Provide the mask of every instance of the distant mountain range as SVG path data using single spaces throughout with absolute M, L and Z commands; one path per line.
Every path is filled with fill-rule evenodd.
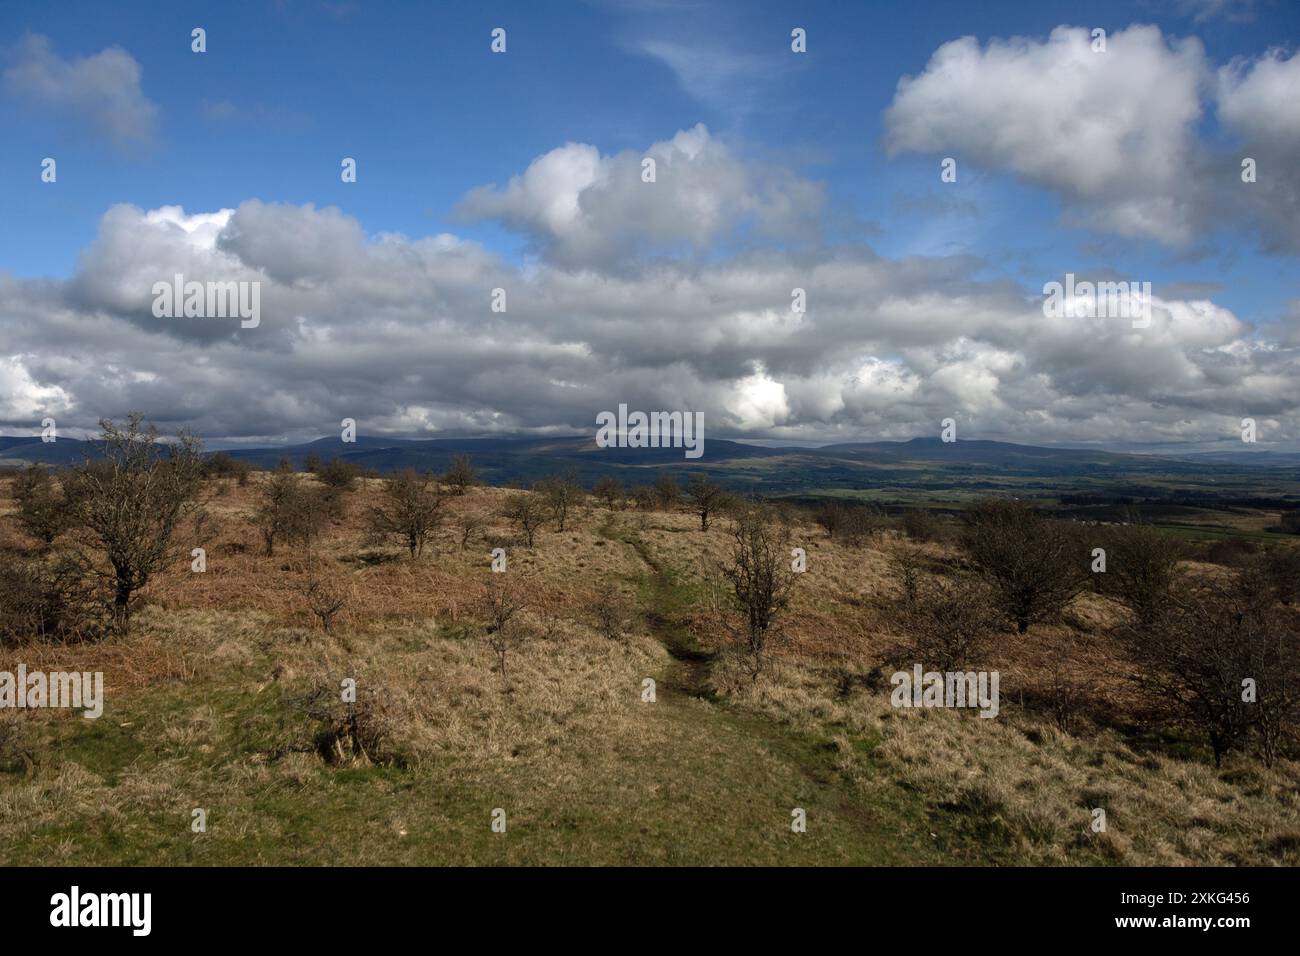
M 1129 454 L 1099 450 L 1043 447 L 972 439 L 946 443 L 937 438 L 835 444 L 818 447 L 768 447 L 721 439 L 707 439 L 702 459 L 686 460 L 681 449 L 599 448 L 590 436 L 549 438 L 407 439 L 359 436 L 353 444 L 331 437 L 293 446 L 231 450 L 226 453 L 262 468 L 272 468 L 284 457 L 300 467 L 308 456 L 346 459 L 383 475 L 410 467 L 422 471 L 444 472 L 455 455 L 468 454 L 483 480 L 498 485 L 526 484 L 551 474 L 570 473 L 586 486 L 603 476 L 617 476 L 630 485 L 652 482 L 660 470 L 679 476 L 701 470 L 734 489 L 774 495 L 839 494 L 868 490 L 912 494 L 940 491 L 974 494 L 1004 491 L 1039 497 L 1087 493 L 1156 497 L 1209 495 L 1215 497 L 1300 497 L 1300 454 L 1265 452 L 1214 452 L 1177 457 Z M 38 437 L 0 437 L 0 468 L 37 461 L 65 467 L 97 453 L 96 443 L 66 438 L 43 444 Z

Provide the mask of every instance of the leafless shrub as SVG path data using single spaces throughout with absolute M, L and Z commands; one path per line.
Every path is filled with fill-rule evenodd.
M 321 678 L 305 695 L 289 698 L 289 704 L 317 724 L 314 742 L 315 750 L 327 763 L 341 765 L 356 763 L 400 764 L 404 761 L 391 743 L 397 720 L 384 699 L 382 689 L 376 690 L 366 681 L 355 681 L 355 701 L 344 701 L 343 678 Z
M 67 501 L 54 478 L 44 466 L 33 463 L 18 474 L 13 486 L 13 495 L 17 503 L 16 519 L 26 532 L 44 544 L 49 545 L 69 527 L 73 517 Z
M 172 536 L 180 523 L 195 510 L 202 469 L 200 440 L 188 432 L 181 432 L 172 444 L 160 444 L 158 430 L 153 426 L 144 427 L 142 415 L 133 412 L 122 429 L 107 419 L 101 419 L 103 460 L 89 460 L 70 471 L 65 488 L 75 524 L 88 530 L 94 546 L 101 551 L 110 566 L 113 585 L 112 615 L 115 629 L 124 633 L 129 627 L 132 596 L 161 569 L 179 558 Z
M 845 513 L 845 509 L 842 503 L 833 501 L 824 503 L 816 508 L 814 512 L 814 522 L 826 531 L 828 538 L 833 538 L 842 525 Z
M 1068 733 L 1074 732 L 1078 718 L 1088 703 L 1097 697 L 1098 683 L 1095 679 L 1080 674 L 1080 669 L 1072 666 L 1072 657 L 1068 651 L 1063 651 L 1053 658 L 1046 689 L 1046 707 L 1055 725 L 1062 731 Z
M 323 631 L 330 633 L 335 617 L 346 608 L 352 597 L 352 590 L 347 580 L 315 563 L 310 563 L 295 584 L 295 589 L 303 600 L 308 610 L 318 621 Z
M 507 663 L 508 652 L 522 644 L 530 636 L 519 618 L 526 604 L 521 591 L 513 578 L 507 579 L 506 573 L 491 573 L 478 603 L 478 615 L 484 629 L 484 637 L 488 645 L 497 656 L 503 692 L 508 689 Z
M 1255 564 L 1255 572 L 1265 580 L 1275 600 L 1288 607 L 1294 605 L 1300 598 L 1300 547 L 1279 546 L 1270 549 L 1257 557 Z
M 102 609 L 106 604 L 98 580 L 76 552 L 67 552 L 62 554 L 13 555 L 0 562 L 0 645 L 20 645 L 35 641 L 57 641 L 65 643 L 93 638 L 99 634 L 104 624 Z
M 1101 591 L 1116 598 L 1128 607 L 1142 623 L 1153 621 L 1170 598 L 1176 579 L 1178 562 L 1181 556 L 1181 546 L 1173 537 L 1149 525 L 1136 524 L 1114 529 L 1098 538 L 1106 550 L 1106 571 L 1097 576 Z
M 619 478 L 606 476 L 597 480 L 593 486 L 592 491 L 597 498 L 604 502 L 605 506 L 612 510 L 622 507 L 625 496 L 624 484 Z
M 414 470 L 408 468 L 389 479 L 384 486 L 379 504 L 372 507 L 370 513 L 370 528 L 377 535 L 399 537 L 405 544 L 412 560 L 420 557 L 427 542 L 441 525 L 445 517 L 443 509 L 445 501 L 432 477 L 417 474 Z
M 344 459 L 334 458 L 315 469 L 315 473 L 322 484 L 340 494 L 354 490 L 362 471 L 361 467 L 355 463 Z
M 762 671 L 769 645 L 786 637 L 779 620 L 781 613 L 786 609 L 796 577 L 790 566 L 788 539 L 781 534 L 769 511 L 761 506 L 751 506 L 738 515 L 734 529 L 731 560 L 720 571 L 730 585 L 732 602 L 742 619 L 741 624 L 727 626 L 732 636 L 741 642 L 746 652 L 751 682 L 755 682 Z
M 486 516 L 480 511 L 467 510 L 459 512 L 456 517 L 456 527 L 460 535 L 460 547 L 462 551 L 466 550 L 470 541 L 475 537 L 482 534 L 486 521 Z
M 583 491 L 571 474 L 547 477 L 535 484 L 534 492 L 542 496 L 551 512 L 552 518 L 556 523 L 558 532 L 563 532 L 570 509 L 577 503 Z
M 686 487 L 686 495 L 690 505 L 690 510 L 700 518 L 701 531 L 708 531 L 709 519 L 725 507 L 728 495 L 722 487 L 711 481 L 707 473 L 694 473 L 689 478 Z
M 629 496 L 635 508 L 640 512 L 645 513 L 655 510 L 659 503 L 653 488 L 646 486 L 636 486 L 629 492 Z
M 1251 729 L 1259 730 L 1267 760 L 1273 760 L 1285 734 L 1293 727 L 1300 698 L 1300 662 L 1293 616 L 1264 599 L 1256 582 L 1245 576 L 1233 582 L 1187 581 L 1176 587 L 1169 600 L 1153 618 L 1119 628 L 1118 636 L 1141 669 L 1141 682 L 1157 702 L 1169 704 L 1184 721 L 1206 734 L 1217 766 L 1225 754 L 1238 747 Z M 1256 700 L 1250 702 L 1243 681 L 1254 681 Z
M 967 670 L 979 662 L 999 622 L 999 616 L 992 603 L 988 586 L 982 581 L 967 575 L 946 579 L 921 573 L 917 563 L 908 556 L 908 549 L 897 549 L 894 566 L 901 579 L 902 596 L 897 605 L 898 616 L 906 636 L 900 651 L 910 660 L 939 671 Z
M 1088 566 L 1086 553 L 1064 524 L 1039 515 L 1022 502 L 987 498 L 968 508 L 964 514 L 963 546 L 971 560 L 992 585 L 995 603 L 1021 634 L 1033 624 L 1056 619 L 1087 583 Z
M 526 492 L 520 492 L 509 496 L 502 510 L 502 515 L 513 524 L 517 531 L 524 537 L 527 547 L 533 548 L 536 534 L 543 522 L 545 511 L 543 503 L 537 494 Z
M 899 528 L 908 539 L 919 542 L 931 541 L 939 535 L 939 526 L 933 514 L 928 510 L 921 508 L 912 508 L 905 511 L 899 519 Z
M 464 495 L 468 489 L 477 483 L 478 477 L 468 455 L 456 455 L 452 459 L 446 472 L 442 478 L 442 483 L 448 486 L 451 494 L 458 497 Z
M 261 489 L 261 502 L 254 519 L 263 540 L 265 554 L 270 557 L 278 540 L 308 546 L 320 534 L 331 509 L 331 504 L 323 491 L 306 486 L 294 472 L 291 464 L 283 459 L 275 470 L 271 472 Z
M 653 491 L 657 506 L 666 511 L 674 510 L 678 505 L 681 495 L 680 489 L 674 478 L 668 472 L 664 471 L 657 474 L 653 487 Z
M 874 505 L 862 504 L 845 508 L 840 523 L 840 534 L 843 541 L 853 547 L 862 547 L 884 532 L 887 526 L 884 512 Z
M 204 458 L 203 465 L 203 474 L 205 478 L 216 479 L 235 479 L 238 486 L 243 487 L 247 485 L 248 477 L 252 470 L 251 466 L 248 462 L 235 458 L 226 451 L 218 451 Z

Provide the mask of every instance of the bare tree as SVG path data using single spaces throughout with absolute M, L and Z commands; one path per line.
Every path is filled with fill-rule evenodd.
M 710 516 L 714 515 L 724 507 L 728 496 L 723 488 L 710 480 L 707 473 L 693 473 L 686 484 L 686 494 L 691 504 L 691 510 L 700 517 L 702 531 L 708 531 Z
M 68 527 L 72 517 L 65 497 L 52 476 L 44 466 L 33 462 L 19 474 L 14 483 L 13 493 L 18 505 L 16 516 L 18 523 L 31 535 L 48 546 Z
M 502 680 L 503 692 L 508 687 L 507 664 L 507 653 L 522 644 L 528 636 L 518 619 L 525 606 L 525 602 L 517 585 L 503 573 L 491 573 L 479 602 L 479 615 L 483 621 L 485 641 L 497 656 Z
M 544 497 L 556 523 L 558 532 L 563 532 L 570 508 L 576 503 L 581 494 L 581 488 L 570 473 L 546 478 L 534 485 L 534 490 Z
M 459 512 L 456 518 L 456 526 L 460 533 L 460 547 L 462 551 L 466 550 L 471 539 L 482 533 L 485 523 L 485 517 L 483 512 L 469 510 Z
M 1267 761 L 1275 758 L 1281 737 L 1294 723 L 1300 688 L 1297 669 L 1297 636 L 1290 613 L 1278 611 L 1247 576 L 1231 582 L 1210 581 L 1184 582 L 1150 620 L 1140 620 L 1119 630 L 1118 635 L 1141 670 L 1140 681 L 1159 703 L 1173 706 L 1183 719 L 1207 735 L 1217 767 L 1226 753 L 1239 746 L 1252 727 L 1260 731 Z M 1255 699 L 1251 701 L 1246 682 L 1254 684 Z
M 993 586 L 995 603 L 1022 634 L 1033 624 L 1055 619 L 1086 585 L 1088 568 L 1083 547 L 1068 534 L 1065 525 L 1039 515 L 1022 502 L 987 498 L 968 508 L 962 516 L 966 524 L 963 539 L 964 548 L 973 562 Z
M 597 480 L 593 486 L 593 494 L 603 501 L 608 508 L 613 510 L 621 506 L 625 496 L 624 484 L 620 478 L 607 476 Z
M 941 671 L 966 670 L 979 661 L 1000 619 L 991 602 L 987 584 L 967 576 L 943 579 L 918 574 L 913 564 L 903 561 L 894 565 L 903 576 L 903 595 L 898 605 L 899 619 L 907 633 L 907 638 L 901 650 L 923 665 Z
M 307 487 L 293 470 L 292 463 L 283 458 L 261 486 L 261 502 L 254 516 L 254 521 L 262 537 L 266 556 L 272 556 L 278 540 L 308 546 L 319 535 L 333 506 L 325 491 Z
M 520 492 L 509 496 L 503 508 L 502 515 L 509 520 L 524 537 L 528 547 L 533 548 L 536 533 L 541 526 L 545 513 L 541 499 L 536 493 Z
M 76 523 L 86 529 L 112 569 L 113 589 L 112 617 L 115 629 L 124 634 L 129 628 L 132 596 L 178 555 L 173 543 L 174 533 L 182 521 L 194 513 L 202 472 L 201 443 L 192 433 L 182 431 L 173 443 L 160 443 L 157 427 L 144 425 L 142 415 L 131 412 L 123 428 L 106 419 L 100 421 L 102 460 L 88 459 L 69 474 L 67 490 Z
M 670 511 L 677 507 L 680 497 L 680 488 L 669 472 L 661 471 L 656 477 L 653 487 L 653 492 L 659 506 L 665 510 Z
M 914 541 L 922 542 L 932 540 L 939 535 L 939 526 L 934 516 L 929 510 L 922 508 L 910 508 L 903 513 L 899 520 L 899 526 L 905 536 Z
M 408 468 L 398 473 L 387 481 L 381 494 L 379 503 L 370 509 L 370 529 L 377 535 L 399 537 L 405 544 L 412 560 L 421 556 L 426 543 L 441 525 L 444 519 L 443 505 L 445 501 L 432 477 L 418 474 L 414 469 Z
M 886 524 L 884 512 L 877 506 L 870 504 L 856 504 L 843 510 L 839 526 L 841 537 L 844 542 L 853 547 L 862 547 L 885 531 Z
M 1106 550 L 1106 570 L 1098 577 L 1102 592 L 1116 597 L 1134 613 L 1140 623 L 1151 623 L 1170 599 L 1176 579 L 1177 567 L 1181 552 L 1180 544 L 1172 536 L 1149 525 L 1138 524 L 1115 529 L 1099 538 Z
M 311 564 L 297 584 L 297 591 L 302 597 L 309 611 L 315 616 L 326 633 L 331 631 L 334 619 L 347 605 L 351 598 L 351 590 L 346 581 L 318 566 Z
M 477 475 L 472 465 L 471 460 L 468 455 L 456 455 L 452 459 L 446 472 L 442 478 L 442 483 L 447 485 L 451 490 L 451 494 L 455 496 L 461 496 L 465 494 L 466 490 L 477 482 Z
M 721 572 L 730 585 L 734 604 L 744 618 L 738 632 L 748 654 L 751 680 L 756 681 L 764 666 L 765 652 L 771 642 L 784 636 L 778 625 L 779 616 L 786 609 L 796 576 L 790 566 L 788 543 L 765 508 L 756 506 L 747 509 L 738 516 L 733 533 L 734 543 L 730 562 L 722 567 Z

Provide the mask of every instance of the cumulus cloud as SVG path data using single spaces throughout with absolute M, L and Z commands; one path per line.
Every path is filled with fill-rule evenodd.
M 1150 328 L 1134 330 L 1129 319 L 1048 318 L 1039 291 L 990 277 L 985 263 L 973 256 L 884 258 L 862 244 L 744 245 L 705 256 L 671 247 L 734 235 L 759 208 L 782 209 L 758 184 L 774 181 L 696 129 L 670 139 L 658 184 L 642 184 L 635 164 L 634 188 L 658 189 L 670 208 L 713 210 L 703 225 L 660 214 L 617 186 L 620 162 L 579 144 L 548 153 L 506 186 L 477 192 L 465 201 L 533 237 L 546 256 L 520 266 L 457 236 L 373 234 L 339 209 L 250 200 L 220 211 L 111 207 L 69 280 L 0 279 L 0 427 L 28 428 L 55 408 L 62 427 L 92 427 L 96 419 L 136 409 L 207 435 L 256 439 L 319 436 L 350 416 L 369 434 L 571 433 L 592 430 L 597 412 L 618 407 L 703 411 L 710 435 L 835 440 L 936 434 L 941 418 L 956 417 L 966 434 L 1034 441 L 1146 442 L 1220 439 L 1247 413 L 1272 418 L 1274 438 L 1300 440 L 1300 349 L 1285 328 L 1269 339 L 1207 296 L 1156 290 Z M 157 319 L 149 309 L 153 285 L 178 271 L 195 280 L 260 281 L 263 321 L 255 330 L 221 319 Z M 710 164 L 725 164 L 738 180 L 702 208 Z M 492 289 L 506 289 L 507 312 L 491 311 Z M 792 311 L 791 289 L 806 289 L 807 312 Z M 537 179 L 564 184 L 552 195 Z M 703 168 L 691 165 L 716 148 Z
M 1068 220 L 1099 232 L 1187 247 L 1223 227 L 1257 234 L 1268 252 L 1300 253 L 1300 191 L 1291 172 L 1300 162 L 1300 59 L 1274 50 L 1256 59 L 1242 58 L 1214 70 L 1198 40 L 1165 37 L 1157 27 L 1137 25 L 1109 34 L 1105 52 L 1094 52 L 1089 30 L 1061 25 L 1044 40 L 1022 37 L 980 43 L 970 36 L 941 45 L 920 75 L 903 77 L 886 114 L 886 144 L 891 153 L 918 152 L 966 159 L 981 167 L 1010 173 L 1056 193 Z M 1224 136 L 1237 138 L 1236 144 L 1203 138 L 1199 125 L 1213 106 Z M 1254 157 L 1259 171 L 1256 183 L 1242 183 L 1241 160 Z
M 120 148 L 150 143 L 154 137 L 158 111 L 156 105 L 145 96 L 141 87 L 141 67 L 128 52 L 116 46 L 86 57 L 66 59 L 55 53 L 47 37 L 30 33 L 20 41 L 3 76 L 3 86 L 7 93 L 40 108 L 65 111 L 78 120 L 86 122 Z
M 1195 164 L 1193 126 L 1202 114 L 1199 90 L 1208 72 L 1199 40 L 1167 40 L 1155 26 L 1134 26 L 1109 35 L 1105 52 L 1095 52 L 1088 29 L 1061 26 L 1044 41 L 1021 37 L 981 44 L 970 36 L 941 45 L 921 75 L 904 77 L 886 114 L 887 146 L 891 152 L 915 151 L 967 158 L 981 166 L 1008 170 L 1061 193 L 1075 219 L 1127 236 L 1185 243 L 1194 231 L 1194 211 L 1184 197 L 1184 185 Z
M 570 143 L 535 159 L 524 173 L 511 179 L 504 187 L 488 186 L 473 190 L 457 209 L 464 218 L 497 220 L 531 236 L 550 260 L 563 265 L 609 264 L 631 254 L 651 250 L 698 250 L 741 238 L 746 229 L 768 239 L 778 235 L 790 241 L 810 235 L 823 207 L 822 188 L 783 169 L 744 162 L 700 124 L 640 153 L 629 151 L 604 157 L 591 145 Z M 655 182 L 643 182 L 643 159 L 655 160 Z

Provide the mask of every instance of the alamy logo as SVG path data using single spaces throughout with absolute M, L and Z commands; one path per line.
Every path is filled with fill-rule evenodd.
M 81 893 L 78 886 L 73 885 L 69 893 L 56 893 L 50 898 L 51 907 L 50 924 L 55 927 L 130 927 L 136 937 L 148 936 L 151 931 L 151 893 Z
M 241 328 L 257 328 L 260 324 L 260 281 L 187 282 L 183 274 L 177 273 L 171 282 L 160 281 L 153 284 L 153 315 L 158 318 L 241 318 Z
M 595 441 L 598 447 L 659 448 L 680 447 L 685 449 L 684 457 L 688 459 L 701 458 L 704 448 L 704 424 L 702 412 L 669 412 L 659 411 L 648 413 L 637 411 L 629 413 L 626 404 L 619 404 L 617 414 L 605 410 L 596 415 L 597 432 Z
M 1112 318 L 1131 319 L 1133 328 L 1150 328 L 1152 290 L 1150 282 L 1076 282 L 1074 273 L 1066 273 L 1064 284 L 1056 281 L 1046 283 L 1043 287 L 1043 315 L 1049 318 Z
M 981 718 L 995 718 L 999 711 L 999 672 L 923 672 L 921 664 L 915 664 L 912 673 L 900 671 L 891 675 L 891 683 L 894 687 L 891 696 L 891 705 L 897 708 L 926 707 L 940 708 L 979 707 Z
M 16 673 L 0 670 L 0 708 L 60 708 L 83 709 L 83 718 L 96 720 L 103 713 L 103 672 L 28 672 L 25 664 L 20 664 Z

